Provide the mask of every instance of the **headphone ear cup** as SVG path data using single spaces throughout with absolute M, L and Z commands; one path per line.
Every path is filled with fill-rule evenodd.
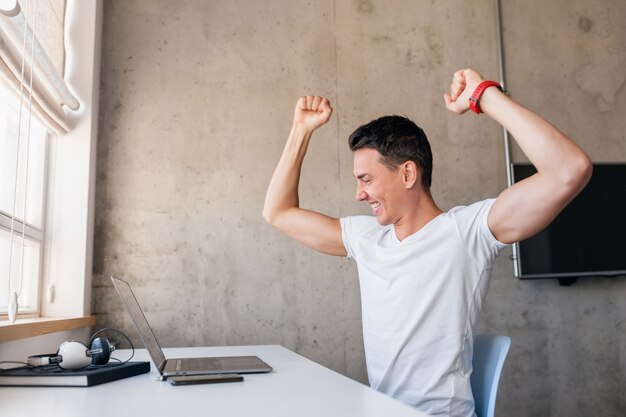
M 92 341 L 90 348 L 91 360 L 91 365 L 106 365 L 109 361 L 112 350 L 111 346 L 107 338 L 97 338 Z
M 63 369 L 72 370 L 80 369 L 89 366 L 91 359 L 88 355 L 88 347 L 82 343 L 75 341 L 65 341 L 60 346 L 57 355 L 59 359 L 58 365 Z

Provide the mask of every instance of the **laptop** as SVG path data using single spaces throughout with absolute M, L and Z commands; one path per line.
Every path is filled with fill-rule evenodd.
M 126 308 L 137 328 L 138 332 L 154 363 L 157 367 L 163 379 L 173 376 L 188 375 L 193 375 L 243 373 L 264 373 L 272 371 L 272 367 L 256 356 L 210 357 L 194 358 L 166 358 L 152 330 L 129 285 L 126 281 L 111 276 L 112 281 Z

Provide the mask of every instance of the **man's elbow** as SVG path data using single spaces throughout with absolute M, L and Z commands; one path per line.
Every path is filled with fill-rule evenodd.
M 281 222 L 283 221 L 286 211 L 276 207 L 268 206 L 264 206 L 262 213 L 263 219 L 270 225 L 280 230 Z
M 561 171 L 559 175 L 558 186 L 558 192 L 566 201 L 570 201 L 580 193 L 590 180 L 593 169 L 593 165 L 587 154 L 582 154 L 574 160 L 561 167 Z
M 570 190 L 575 195 L 582 191 L 589 181 L 592 175 L 593 165 L 587 154 L 582 154 L 577 160 L 570 165 L 565 180 L 566 189 Z
M 590 180 L 592 175 L 593 169 L 593 165 L 589 157 L 585 154 L 581 159 L 577 165 L 578 174 L 579 182 L 579 186 L 581 190 L 585 187 Z
M 263 219 L 269 224 L 273 226 L 276 220 L 276 216 L 275 211 L 267 207 L 264 207 L 262 213 Z

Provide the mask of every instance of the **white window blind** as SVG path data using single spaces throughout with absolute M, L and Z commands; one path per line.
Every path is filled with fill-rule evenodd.
M 30 83 L 21 83 L 22 79 L 29 79 L 26 75 L 30 74 L 31 59 L 29 54 L 24 60 L 24 51 L 30 54 L 30 47 L 34 35 L 35 39 L 33 45 L 32 113 L 37 116 L 50 132 L 58 135 L 68 132 L 71 127 L 66 118 L 64 109 L 77 110 L 80 104 L 73 95 L 63 79 L 65 63 L 64 28 L 65 0 L 26 0 L 18 1 L 0 0 L 0 78 L 19 98 L 20 94 L 27 101 L 31 92 Z

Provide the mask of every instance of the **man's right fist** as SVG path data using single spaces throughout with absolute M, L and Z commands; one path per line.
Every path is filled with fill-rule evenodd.
M 328 99 L 318 96 L 304 96 L 299 98 L 294 113 L 294 126 L 297 125 L 302 127 L 311 132 L 328 122 L 333 110 Z

